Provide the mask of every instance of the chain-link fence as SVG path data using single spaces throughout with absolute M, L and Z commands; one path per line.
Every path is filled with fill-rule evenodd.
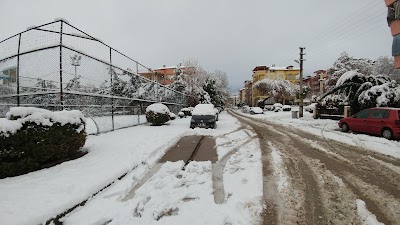
M 105 44 L 99 39 L 89 35 L 62 19 L 58 19 L 53 22 L 38 26 L 29 28 L 25 31 L 15 35 L 0 42 L 0 117 L 4 117 L 10 107 L 19 106 L 30 106 L 53 110 L 72 109 L 80 109 L 88 119 L 88 134 L 105 132 L 146 122 L 144 111 L 147 105 L 157 102 L 161 102 L 167 105 L 172 112 L 176 112 L 186 104 L 186 96 L 182 93 L 139 75 L 139 71 L 154 73 L 151 69 Z

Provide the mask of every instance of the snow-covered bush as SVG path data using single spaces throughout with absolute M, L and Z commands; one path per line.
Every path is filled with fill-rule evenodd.
M 187 108 L 183 108 L 182 107 L 181 112 L 183 112 L 185 116 L 192 116 L 192 113 L 193 109 Z
M 178 113 L 178 115 L 180 118 L 184 118 L 185 116 L 184 111 L 183 113 L 182 111 Z
M 169 115 L 170 119 L 171 120 L 175 120 L 176 119 L 176 115 L 175 114 L 171 112 Z
M 47 110 L 29 107 L 14 107 L 6 114 L 7 118 L 0 119 L 0 178 L 19 175 L 40 169 L 45 165 L 52 164 L 55 162 L 61 162 L 80 154 L 79 150 L 84 146 L 86 140 L 85 123 L 86 120 L 81 112 L 76 110 L 52 112 Z
M 146 108 L 146 120 L 154 125 L 159 126 L 169 121 L 170 119 L 170 112 L 168 108 L 168 107 L 163 104 L 159 103 L 154 103 Z

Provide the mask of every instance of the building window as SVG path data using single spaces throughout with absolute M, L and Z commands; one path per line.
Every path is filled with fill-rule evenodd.
M 283 75 L 278 75 L 278 79 L 283 79 Z

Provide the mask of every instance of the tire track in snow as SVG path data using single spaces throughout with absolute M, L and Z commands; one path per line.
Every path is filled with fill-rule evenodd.
M 352 222 L 356 224 L 360 223 L 356 210 L 356 199 L 361 199 L 366 202 L 366 206 L 376 217 L 378 221 L 388 224 L 396 224 L 400 219 L 396 213 L 392 213 L 391 210 L 398 209 L 397 204 L 400 198 L 399 183 L 400 185 L 400 174 L 396 171 L 400 164 L 400 160 L 393 157 L 334 141 L 325 139 L 299 130 L 292 127 L 290 128 L 236 114 L 242 122 L 249 124 L 256 130 L 257 125 L 260 134 L 278 143 L 283 142 L 284 143 L 283 149 L 288 149 L 284 154 L 286 156 L 297 157 L 313 170 L 312 175 L 317 178 L 317 182 L 323 196 L 328 197 L 322 199 L 324 207 L 324 212 L 327 217 L 327 222 L 337 224 L 346 219 L 343 217 L 351 218 Z M 340 190 L 335 190 L 334 186 L 328 187 L 325 181 L 332 180 L 327 183 L 331 183 L 338 179 L 342 179 L 345 187 Z M 339 206 L 343 198 L 353 207 L 346 209 L 339 209 L 340 207 L 329 208 L 332 204 Z M 288 145 L 283 137 L 289 137 L 292 142 L 292 146 Z M 310 146 L 310 142 L 304 141 L 305 138 L 311 140 L 319 146 Z M 383 161 L 377 164 L 376 160 Z M 348 173 L 353 178 L 349 179 Z M 342 199 L 337 197 L 342 195 Z

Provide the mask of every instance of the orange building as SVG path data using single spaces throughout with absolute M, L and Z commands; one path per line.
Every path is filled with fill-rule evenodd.
M 303 83 L 311 88 L 310 93 L 312 95 L 314 95 L 321 94 L 325 92 L 325 88 L 324 82 L 327 78 L 327 74 L 326 70 L 318 70 L 314 72 L 313 75 L 304 79 L 303 78 Z
M 177 70 L 176 72 L 177 67 L 176 66 L 166 67 L 165 65 L 161 68 L 154 69 L 151 71 L 143 71 L 139 72 L 139 76 L 140 75 L 147 78 L 151 80 L 154 80 L 164 85 L 168 85 L 172 83 L 173 83 L 173 79 L 176 75 Z M 180 69 L 184 70 L 183 66 L 182 68 L 181 66 Z

